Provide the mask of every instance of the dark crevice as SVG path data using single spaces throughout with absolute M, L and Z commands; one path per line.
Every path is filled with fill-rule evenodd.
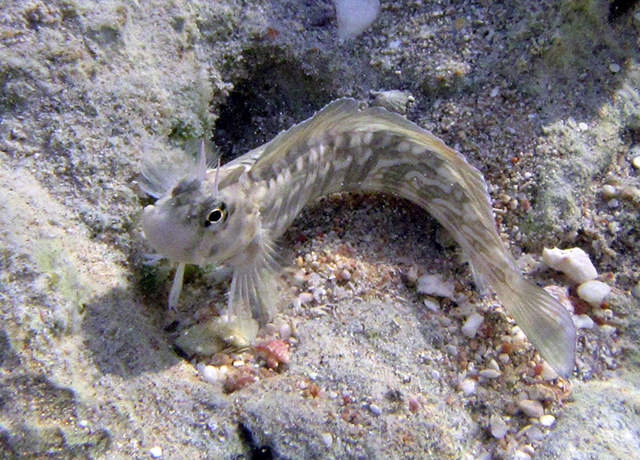
M 275 48 L 258 47 L 247 50 L 243 56 L 248 66 L 247 77 L 236 82 L 224 105 L 218 108 L 220 116 L 214 129 L 213 138 L 225 162 L 243 154 L 273 139 L 278 133 L 311 116 L 318 110 L 332 100 L 331 84 L 325 77 L 304 68 L 304 63 L 287 56 L 285 51 Z
M 249 451 L 246 457 L 250 460 L 271 460 L 276 458 L 274 451 L 269 445 L 259 445 L 250 429 L 241 422 L 238 427 L 239 432 L 239 436 L 242 442 Z

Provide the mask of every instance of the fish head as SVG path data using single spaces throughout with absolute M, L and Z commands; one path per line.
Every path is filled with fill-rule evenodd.
M 142 219 L 142 228 L 146 239 L 151 247 L 163 256 L 175 262 L 203 265 L 213 263 L 224 263 L 236 256 L 243 254 L 254 239 L 259 229 L 259 211 L 247 197 L 241 185 L 236 183 L 218 190 L 218 179 L 216 173 L 215 177 L 195 178 L 186 178 L 178 182 L 166 195 L 144 209 Z

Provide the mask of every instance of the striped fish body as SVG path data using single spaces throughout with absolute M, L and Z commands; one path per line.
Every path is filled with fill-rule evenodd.
M 318 197 L 338 192 L 381 192 L 408 199 L 425 209 L 447 229 L 461 247 L 476 273 L 495 289 L 499 299 L 543 357 L 562 375 L 567 375 L 573 368 L 575 348 L 575 330 L 570 315 L 552 296 L 525 279 L 497 233 L 485 181 L 480 172 L 469 164 L 460 154 L 414 123 L 381 108 L 371 108 L 360 111 L 356 100 L 344 99 L 330 104 L 310 119 L 277 136 L 273 141 L 250 152 L 216 171 L 209 171 L 202 180 L 182 181 L 154 206 L 145 209 L 143 225 L 147 238 L 157 252 L 181 263 L 224 263 L 234 269 L 228 311 L 229 317 L 253 316 L 264 322 L 270 317 L 274 299 L 272 250 L 274 241 L 282 234 L 305 206 Z

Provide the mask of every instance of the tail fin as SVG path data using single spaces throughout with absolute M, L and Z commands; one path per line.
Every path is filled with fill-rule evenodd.
M 566 377 L 573 371 L 575 357 L 576 335 L 575 327 L 570 314 L 559 302 L 543 289 L 529 282 L 520 274 L 514 271 L 508 275 L 508 283 L 492 283 L 501 301 L 509 313 L 514 317 L 515 321 L 548 364 L 562 376 Z

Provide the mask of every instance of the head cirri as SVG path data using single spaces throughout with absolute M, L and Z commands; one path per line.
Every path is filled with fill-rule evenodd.
M 203 173 L 201 168 L 206 168 L 199 159 L 198 170 L 179 181 L 154 204 L 146 207 L 143 212 L 142 226 L 145 237 L 151 247 L 161 255 L 174 262 L 194 264 L 222 263 L 243 252 L 254 236 L 257 228 L 257 211 L 248 205 L 242 185 L 238 182 L 220 186 L 220 168 Z

